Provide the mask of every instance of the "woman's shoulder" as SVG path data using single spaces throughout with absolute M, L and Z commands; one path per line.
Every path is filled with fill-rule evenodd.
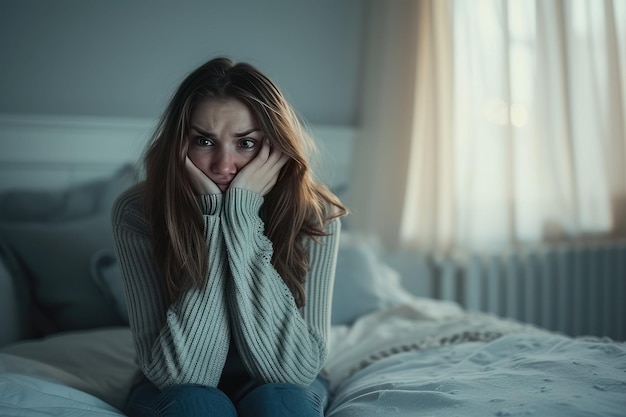
M 145 182 L 140 182 L 135 184 L 121 193 L 115 200 L 114 207 L 122 209 L 126 209 L 135 208 L 143 206 L 145 191 Z
M 112 213 L 112 220 L 114 225 L 123 226 L 135 226 L 144 229 L 147 224 L 144 207 L 145 185 L 143 181 L 134 185 L 120 194 L 117 198 L 113 206 Z

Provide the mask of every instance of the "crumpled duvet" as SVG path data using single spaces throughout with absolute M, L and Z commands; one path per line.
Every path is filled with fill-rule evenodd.
M 359 370 L 383 358 L 399 353 L 438 347 L 472 341 L 488 342 L 504 335 L 516 333 L 536 333 L 551 334 L 546 331 L 533 326 L 483 313 L 465 311 L 455 303 L 416 298 L 401 305 L 369 314 L 360 318 L 350 326 L 334 326 L 331 331 L 330 350 L 327 362 L 321 374 L 328 380 L 331 390 L 335 389 L 346 379 Z

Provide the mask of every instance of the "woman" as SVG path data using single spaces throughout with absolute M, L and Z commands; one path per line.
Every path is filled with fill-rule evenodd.
M 331 301 L 341 218 L 347 211 L 333 194 L 313 180 L 306 157 L 307 138 L 289 104 L 274 84 L 253 66 L 217 57 L 198 68 L 184 80 L 172 98 L 145 157 L 146 180 L 120 196 L 113 210 L 113 225 L 138 360 L 143 376 L 130 394 L 126 412 L 131 416 L 321 416 L 327 399 L 324 385 L 318 376 L 327 356 Z

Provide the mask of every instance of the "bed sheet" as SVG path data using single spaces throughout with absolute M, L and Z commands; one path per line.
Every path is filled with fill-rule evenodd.
M 337 389 L 327 417 L 357 417 L 380 415 L 403 417 L 493 416 L 608 417 L 626 416 L 626 345 L 595 340 L 571 339 L 563 336 L 536 333 L 506 335 L 489 342 L 470 342 L 392 355 L 358 371 L 344 381 Z

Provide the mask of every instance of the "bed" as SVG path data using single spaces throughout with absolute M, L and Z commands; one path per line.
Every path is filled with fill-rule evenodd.
M 0 313 L 0 416 L 124 416 L 120 410 L 137 371 L 109 224 L 110 208 L 116 196 L 139 179 L 140 173 L 136 164 L 153 121 L 137 120 L 7 116 L 0 117 Z M 388 254 L 381 251 L 372 238 L 352 232 L 347 221 L 341 239 L 334 292 L 330 355 L 323 372 L 333 393 L 326 415 L 331 417 L 406 416 L 626 416 L 626 344 L 606 338 L 568 336 L 514 320 L 465 309 L 456 303 L 418 296 L 406 290 L 401 274 L 387 262 Z M 311 127 L 323 150 L 321 178 L 340 194 L 345 193 L 350 151 L 355 135 L 354 128 L 315 126 Z

